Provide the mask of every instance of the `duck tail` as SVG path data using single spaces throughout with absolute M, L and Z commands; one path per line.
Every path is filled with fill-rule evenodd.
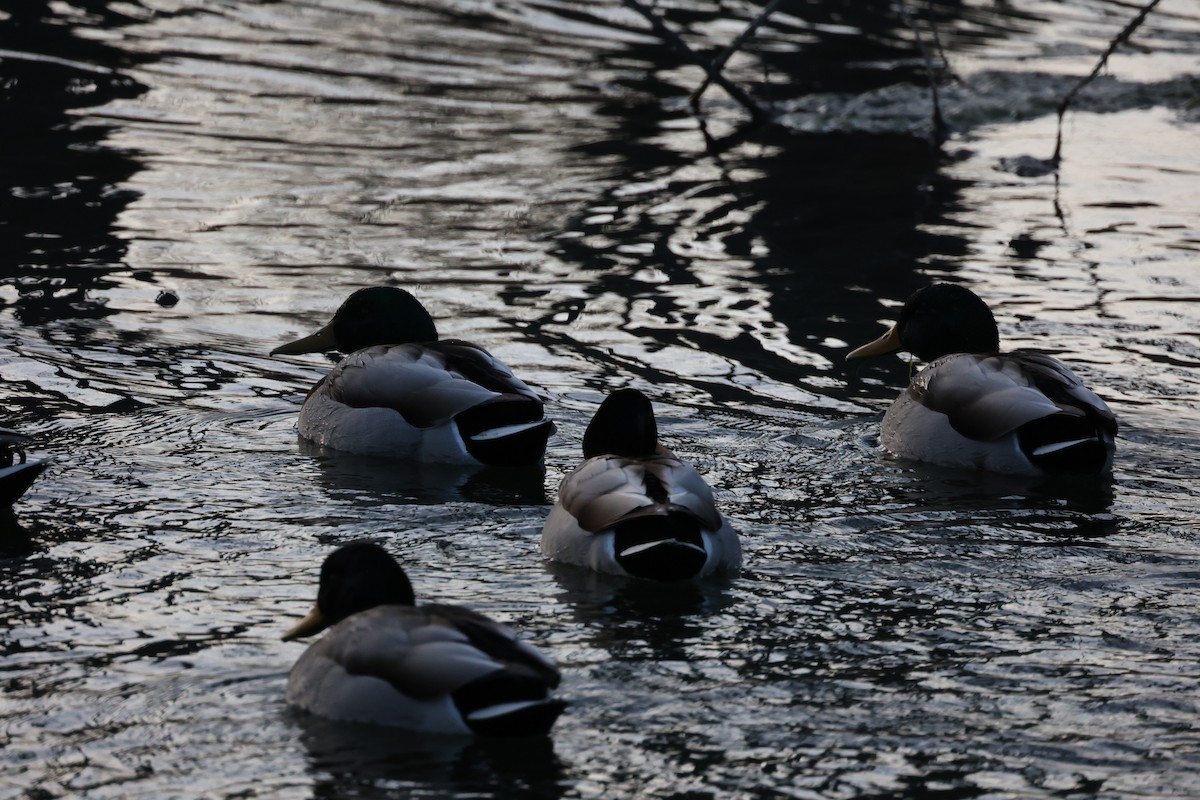
M 672 510 L 664 514 L 652 514 L 627 519 L 617 524 L 614 530 L 614 553 L 617 563 L 629 574 L 635 577 L 664 581 L 685 580 L 698 576 L 708 559 L 700 523 L 691 514 L 678 510 Z
M 1025 424 L 1018 431 L 1018 440 L 1021 448 L 1031 462 L 1045 471 L 1052 474 L 1075 473 L 1083 474 L 1101 472 L 1111 466 L 1115 432 L 1090 415 L 1080 413 L 1060 412 Z
M 552 422 L 544 418 L 542 403 L 536 399 L 517 395 L 503 395 L 468 409 L 455 416 L 454 420 L 468 453 L 483 464 L 499 466 L 522 466 L 536 464 L 543 459 L 548 438 L 556 430 Z
M 502 669 L 470 682 L 453 693 L 453 700 L 466 725 L 477 735 L 507 737 L 545 735 L 566 707 L 566 702 L 549 697 L 546 680 L 512 669 Z

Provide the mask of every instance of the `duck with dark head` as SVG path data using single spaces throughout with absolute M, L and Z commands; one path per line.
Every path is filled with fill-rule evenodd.
M 656 420 L 650 400 L 635 388 L 615 391 L 604 400 L 586 430 L 583 442 L 584 462 L 561 482 L 558 498 L 544 526 L 541 543 L 542 554 L 553 560 L 581 566 L 600 572 L 663 581 L 682 580 L 735 571 L 742 561 L 737 533 L 717 509 L 710 487 L 693 467 L 659 444 Z
M 477 345 L 459 340 L 439 340 L 432 317 L 413 295 L 397 287 L 373 287 L 357 290 L 338 309 L 330 323 L 313 334 L 274 349 L 271 356 L 336 351 L 348 354 L 309 393 L 301 410 L 298 424 L 300 435 L 323 446 L 353 453 L 439 463 L 515 466 L 541 463 L 553 425 L 544 415 L 543 403 L 535 392 L 515 376 L 504 363 Z
M 1066 365 L 1049 355 L 1028 351 L 1000 352 L 998 327 L 990 309 L 972 290 L 954 284 L 935 284 L 917 291 L 906 301 L 895 324 L 878 339 L 851 352 L 847 359 L 860 359 L 904 350 L 927 362 L 887 411 L 881 425 L 881 444 L 895 456 L 944 465 L 1023 475 L 1098 474 L 1112 469 L 1117 425 L 1113 412 Z
M 285 698 L 291 706 L 324 718 L 393 726 L 428 733 L 491 736 L 545 735 L 566 705 L 550 695 L 561 679 L 556 665 L 505 626 L 471 609 L 444 604 L 416 604 L 412 585 L 400 564 L 380 545 L 360 540 L 343 546 L 326 557 L 321 569 L 315 608 L 284 635 L 285 642 L 329 630 L 302 654 L 289 673 Z

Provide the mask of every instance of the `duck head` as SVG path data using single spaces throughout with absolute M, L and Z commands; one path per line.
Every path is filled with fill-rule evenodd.
M 411 293 L 397 287 L 370 287 L 357 290 L 339 307 L 331 321 L 314 334 L 275 348 L 269 355 L 291 355 L 318 352 L 338 351 L 348 353 L 376 345 L 436 341 L 438 337 L 435 325 L 429 313 Z
M 953 353 L 994 353 L 999 351 L 999 333 L 993 314 L 983 300 L 967 288 L 952 284 L 934 284 L 917 291 L 905 302 L 897 322 L 881 337 L 852 351 L 846 360 L 866 358 L 906 350 L 925 362 Z
M 372 542 L 353 542 L 336 550 L 325 559 L 321 569 L 317 601 L 313 610 L 281 637 L 286 641 L 313 635 L 354 614 L 381 605 L 414 605 L 415 599 L 411 583 L 399 563 L 382 547 Z
M 657 448 L 657 426 L 650 400 L 637 389 L 621 389 L 610 394 L 603 402 L 593 417 L 584 435 L 583 448 L 585 459 L 601 455 L 617 455 L 632 458 L 638 458 L 654 455 Z

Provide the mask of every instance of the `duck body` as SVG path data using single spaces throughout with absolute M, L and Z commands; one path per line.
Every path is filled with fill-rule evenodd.
M 549 694 L 561 680 L 556 666 L 507 627 L 466 608 L 438 604 L 412 605 L 407 578 L 397 579 L 399 567 L 378 545 L 358 542 L 333 553 L 333 568 L 323 570 L 317 609 L 283 637 L 289 640 L 320 631 L 333 619 L 341 619 L 302 654 L 289 673 L 285 700 L 293 707 L 329 719 L 394 726 L 414 731 L 442 734 L 520 736 L 546 734 L 566 705 Z M 382 568 L 357 569 L 355 562 L 380 561 Z
M 899 322 L 879 339 L 852 352 L 848 358 L 859 358 L 906 349 L 931 363 L 921 369 L 887 411 L 881 424 L 881 445 L 895 456 L 936 464 L 1031 476 L 1099 473 L 1112 469 L 1117 423 L 1109 407 L 1062 362 L 1046 354 L 1029 351 L 999 352 L 998 334 L 992 313 L 975 294 L 962 287 L 937 283 L 914 294 L 906 303 Z
M 542 553 L 552 560 L 579 565 L 600 572 L 661 580 L 691 579 L 736 569 L 741 563 L 740 543 L 732 526 L 718 513 L 709 487 L 693 467 L 668 454 L 640 459 L 604 455 L 587 460 L 562 481 L 557 501 L 545 523 L 541 543 Z
M 328 448 L 359 454 L 444 463 L 515 466 L 540 463 L 554 426 L 544 415 L 542 402 L 531 388 L 517 378 L 505 364 L 477 345 L 458 340 L 439 341 L 431 318 L 415 298 L 403 290 L 388 286 L 357 290 L 336 313 L 332 322 L 317 333 L 275 349 L 271 355 L 337 350 L 349 353 L 308 394 L 301 410 L 297 429 L 303 437 Z
M 657 434 L 649 399 L 634 390 L 621 390 L 606 399 L 588 429 L 584 449 L 586 460 L 561 482 L 557 499 L 543 527 L 541 553 L 551 560 L 577 565 L 599 572 L 664 581 L 692 579 L 735 570 L 742 564 L 738 534 L 717 510 L 710 487 L 693 467 L 656 443 Z M 621 439 L 638 440 L 632 446 Z
M 924 367 L 888 409 L 881 425 L 881 445 L 895 456 L 944 465 L 1023 475 L 1041 475 L 1060 472 L 1096 472 L 1112 469 L 1116 423 L 1108 406 L 1059 361 L 1045 354 L 1014 352 L 1002 355 L 955 354 L 941 358 Z
M 426 605 L 415 607 L 387 604 L 358 613 L 337 624 L 303 653 L 289 673 L 286 696 L 289 705 L 325 718 L 393 726 L 432 733 L 469 735 L 482 734 L 530 735 L 547 730 L 564 707 L 547 692 L 559 680 L 556 668 L 535 650 L 517 639 L 511 630 L 469 610 L 451 606 Z
M 335 449 L 361 454 L 444 463 L 514 465 L 540 462 L 554 425 L 543 417 L 543 406 L 536 393 L 512 374 L 508 367 L 481 348 L 466 342 L 450 340 L 417 344 L 379 345 L 359 350 L 343 358 L 310 393 L 302 407 L 298 423 L 299 434 L 315 443 Z

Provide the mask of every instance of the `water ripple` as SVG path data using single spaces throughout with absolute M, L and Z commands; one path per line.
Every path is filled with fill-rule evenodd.
M 956 81 L 943 97 L 956 134 L 940 152 L 930 149 L 924 73 L 902 19 L 867 8 L 787 9 L 728 68 L 733 79 L 777 101 L 785 126 L 731 136 L 738 112 L 714 90 L 704 96 L 704 125 L 683 108 L 701 73 L 666 51 L 629 9 L 564 2 L 313 2 L 277 4 L 130 3 L 100 11 L 86 41 L 70 19 L 0 63 L 42 149 L 11 176 L 4 237 L 16 266 L 0 280 L 0 365 L 8 416 L 54 464 L 3 523 L 0 654 L 0 773 L 10 792 L 33 796 L 419 796 L 1162 797 L 1196 794 L 1197 556 L 1200 285 L 1195 277 L 1194 14 L 1158 12 L 1068 117 L 1066 156 L 1058 176 L 1025 176 L 1011 165 L 1049 156 L 1057 99 L 1092 63 L 1130 10 L 1116 2 L 931 5 Z M 359 537 L 379 540 L 406 562 L 420 598 L 470 605 L 513 625 L 561 663 L 570 707 L 547 742 L 446 742 L 307 719 L 284 708 L 285 672 L 301 650 L 278 637 L 313 602 L 321 556 Z M 444 335 L 480 341 L 542 393 L 557 427 L 543 471 L 427 469 L 321 452 L 296 437 L 298 405 L 329 363 L 270 360 L 271 348 L 319 325 L 354 287 L 404 283 L 431 308 Z M 909 378 L 901 359 L 847 369 L 846 350 L 877 335 L 908 292 L 934 278 L 970 284 L 994 306 L 1005 344 L 1057 352 L 1113 406 L 1122 424 L 1112 481 L 1080 484 L 965 474 L 891 460 L 878 446 L 879 415 Z M 725 582 L 663 590 L 546 564 L 537 555 L 540 526 L 560 479 L 579 461 L 582 433 L 602 395 L 627 384 L 653 396 L 664 442 L 697 465 L 743 538 L 747 569 Z M 659 9 L 696 48 L 717 53 L 754 13 L 691 0 Z

